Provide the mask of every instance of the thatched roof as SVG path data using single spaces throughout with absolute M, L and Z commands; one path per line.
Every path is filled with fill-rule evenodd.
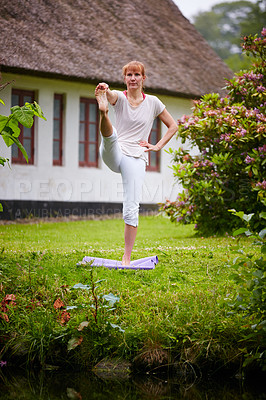
M 70 80 L 77 79 L 95 83 L 99 81 L 105 81 L 112 85 L 119 85 L 123 83 L 121 72 L 122 66 L 133 59 L 137 59 L 145 63 L 147 71 L 146 89 L 173 95 L 192 97 L 219 90 L 225 85 L 224 78 L 232 77 L 232 73 L 192 25 L 181 13 L 172 0 L 0 0 L 0 46 L 1 50 L 0 57 L 1 70 L 27 73 L 44 76 L 57 77 Z

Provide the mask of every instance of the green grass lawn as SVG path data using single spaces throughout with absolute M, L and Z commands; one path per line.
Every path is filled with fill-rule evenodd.
M 196 237 L 192 226 L 176 226 L 163 217 L 141 217 L 138 234 L 133 252 L 132 260 L 157 254 L 159 262 L 154 270 L 110 270 L 103 267 L 93 268 L 76 265 L 86 255 L 121 260 L 123 253 L 123 221 L 116 219 L 50 223 L 46 222 L 0 225 L 0 249 L 1 253 L 0 268 L 0 302 L 11 294 L 15 295 L 15 304 L 5 302 L 6 309 L 2 305 L 0 360 L 8 359 L 31 363 L 72 363 L 91 366 L 105 357 L 122 357 L 131 361 L 136 357 L 152 367 L 153 363 L 175 362 L 196 364 L 201 366 L 214 364 L 218 367 L 233 364 L 236 369 L 240 367 L 244 354 L 258 344 L 246 340 L 251 325 L 255 321 L 238 313 L 232 313 L 229 304 L 236 296 L 236 286 L 231 277 L 236 239 L 230 236 L 202 238 Z M 241 244 L 246 251 L 254 252 L 251 239 L 241 238 Z M 94 289 L 73 289 L 74 284 L 88 285 Z M 109 294 L 119 301 L 109 302 L 103 297 Z M 61 310 L 54 305 L 59 298 L 63 303 Z

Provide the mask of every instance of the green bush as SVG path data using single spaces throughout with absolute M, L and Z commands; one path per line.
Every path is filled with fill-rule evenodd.
M 248 341 L 252 341 L 254 345 L 252 351 L 243 346 L 244 359 L 243 367 L 247 367 L 251 363 L 258 363 L 261 369 L 266 370 L 266 353 L 265 349 L 266 343 L 265 337 L 266 327 L 266 260 L 265 256 L 266 252 L 266 228 L 258 232 L 251 231 L 251 222 L 253 214 L 246 215 L 243 211 L 237 212 L 234 210 L 230 210 L 233 215 L 237 216 L 245 223 L 246 227 L 242 227 L 235 231 L 233 235 L 240 235 L 244 233 L 248 237 L 253 238 L 253 252 L 247 252 L 243 247 L 238 244 L 233 250 L 236 254 L 232 264 L 227 266 L 233 271 L 231 276 L 235 281 L 237 285 L 237 293 L 230 305 L 232 310 L 229 314 L 234 314 L 238 313 L 244 320 L 248 319 L 251 321 L 245 325 L 246 331 L 242 340 L 243 345 Z M 263 212 L 258 216 L 262 219 L 266 220 L 266 213 Z
M 184 116 L 178 121 L 179 127 L 177 137 L 181 137 L 184 146 L 175 151 L 170 149 L 173 159 L 173 172 L 184 189 L 175 202 L 168 201 L 160 207 L 170 217 L 171 221 L 183 223 L 196 223 L 196 229 L 202 234 L 224 233 L 238 227 L 238 223 L 234 217 L 227 212 L 228 208 L 243 209 L 248 213 L 254 213 L 253 224 L 256 228 L 260 225 L 259 215 L 266 203 L 266 183 L 265 179 L 266 147 L 265 141 L 266 135 L 266 92 L 265 63 L 266 41 L 266 29 L 262 30 L 262 38 L 249 36 L 244 38 L 243 48 L 246 53 L 255 59 L 252 70 L 236 74 L 233 79 L 229 81 L 226 88 L 228 93 L 223 99 L 215 93 L 205 95 L 201 100 L 194 101 L 193 115 L 189 116 Z M 193 147 L 193 155 L 190 153 Z

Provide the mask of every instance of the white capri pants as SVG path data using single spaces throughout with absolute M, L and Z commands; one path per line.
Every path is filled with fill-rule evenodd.
M 105 164 L 113 171 L 117 173 L 121 173 L 122 178 L 124 195 L 123 204 L 123 219 L 126 224 L 136 227 L 138 226 L 139 206 L 142 194 L 142 187 L 145 175 L 146 163 L 143 159 L 125 155 L 122 152 L 118 143 L 117 133 L 114 127 L 112 136 L 106 137 L 102 136 L 102 141 L 100 147 L 100 154 Z

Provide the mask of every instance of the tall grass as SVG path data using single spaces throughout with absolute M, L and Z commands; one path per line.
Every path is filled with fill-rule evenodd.
M 235 283 L 229 278 L 232 272 L 229 266 L 234 256 L 232 250 L 236 240 L 229 236 L 204 238 L 196 237 L 192 226 L 175 226 L 162 217 L 141 217 L 139 230 L 133 253 L 133 259 L 158 254 L 159 262 L 154 270 L 113 270 L 77 265 L 85 255 L 121 260 L 123 252 L 123 222 L 117 219 L 51 223 L 13 224 L 0 226 L 1 273 L 0 298 L 2 306 L 0 359 L 31 364 L 49 364 L 92 366 L 105 357 L 121 357 L 135 362 L 136 367 L 155 368 L 162 365 L 197 365 L 202 369 L 211 365 L 217 370 L 228 365 L 236 370 L 241 367 L 244 351 L 258 345 L 247 340 L 247 332 L 254 321 L 239 314 L 231 314 L 229 305 L 236 293 Z M 242 244 L 248 251 L 252 249 L 252 241 L 243 237 Z M 14 302 L 6 302 L 4 309 L 3 300 L 10 294 L 16 295 Z M 88 285 L 87 289 L 73 289 L 74 284 Z M 105 299 L 108 294 L 120 300 L 113 302 Z M 63 303 L 61 307 L 54 306 L 59 298 Z

